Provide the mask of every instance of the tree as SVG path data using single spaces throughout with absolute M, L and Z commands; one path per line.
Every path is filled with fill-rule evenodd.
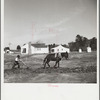
M 4 51 L 9 50 L 11 49 L 9 47 L 5 47 L 4 50 Z
M 97 40 L 94 36 L 91 40 L 90 38 L 90 46 L 93 51 L 96 50 L 97 50 Z
M 90 46 L 93 51 L 97 50 L 97 41 L 96 37 L 91 38 L 93 39 L 88 39 L 85 37 L 78 35 L 77 34 L 75 41 L 76 42 L 70 42 L 69 45 L 71 51 L 75 51 L 79 50 L 80 47 L 83 51 L 86 51 L 88 46 Z
M 18 52 L 19 51 L 21 51 L 21 48 L 19 44 L 17 47 Z
M 72 42 L 68 43 L 69 45 L 70 51 L 78 51 L 77 45 L 76 42 Z
M 52 46 L 53 49 L 55 47 L 55 43 L 53 43 Z
M 82 50 L 85 51 L 86 51 L 88 46 L 89 46 L 89 41 L 86 37 L 82 37 Z
M 76 47 L 77 49 L 82 48 L 83 45 L 82 40 L 83 37 L 79 35 L 77 35 L 75 40 L 76 42 Z
M 86 49 L 89 44 L 89 40 L 85 37 L 78 35 L 76 37 L 76 41 L 75 39 L 76 43 L 76 48 L 79 49 L 80 48 L 84 51 L 86 51 Z

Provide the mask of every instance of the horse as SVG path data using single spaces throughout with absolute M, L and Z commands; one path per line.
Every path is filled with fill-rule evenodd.
M 50 68 L 49 62 L 52 61 L 56 61 L 54 67 L 55 68 L 58 63 L 58 68 L 59 66 L 59 62 L 62 60 L 60 59 L 64 57 L 65 57 L 67 61 L 68 55 L 67 51 L 66 53 L 61 53 L 61 58 L 58 53 L 57 54 L 55 58 L 55 54 L 49 54 L 44 58 L 43 63 L 45 69 L 46 65 L 47 64 Z
M 49 54 L 44 58 L 43 63 L 45 69 L 46 65 L 47 64 L 50 68 L 49 62 L 52 61 L 56 61 L 54 67 L 55 68 L 58 63 L 58 68 L 59 66 L 59 62 L 61 59 L 61 58 L 57 56 L 56 58 L 55 55 L 56 54 Z
M 67 61 L 68 57 L 68 52 L 65 52 L 61 53 L 61 57 L 63 58 L 64 56 Z

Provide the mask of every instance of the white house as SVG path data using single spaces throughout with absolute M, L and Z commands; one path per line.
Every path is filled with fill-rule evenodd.
M 48 53 L 48 47 L 43 43 L 31 44 L 31 42 L 30 42 L 26 44 L 21 47 L 21 54 L 39 54 L 42 53 L 40 54 L 44 53 Z
M 51 49 L 51 53 L 59 53 L 66 52 L 66 50 L 69 54 L 70 50 L 69 47 L 61 45 L 60 45 L 58 46 L 57 46 Z

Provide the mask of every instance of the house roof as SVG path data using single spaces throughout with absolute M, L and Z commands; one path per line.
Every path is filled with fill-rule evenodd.
M 69 48 L 69 46 L 65 44 L 64 45 L 60 44 L 60 45 L 55 44 L 55 46 L 50 48 L 54 48 L 60 46 L 67 48 Z
M 56 46 L 53 48 L 52 49 L 60 47 L 66 48 L 70 48 L 66 45 L 60 45 Z
M 30 44 L 34 47 L 39 48 L 47 48 L 47 46 L 43 43 L 39 44 Z
M 60 45 L 66 48 L 69 48 L 69 46 L 67 45 Z

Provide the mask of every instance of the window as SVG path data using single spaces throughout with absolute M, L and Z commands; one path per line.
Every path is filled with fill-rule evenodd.
M 54 49 L 52 49 L 51 52 L 54 52 Z
M 22 53 L 26 53 L 26 48 L 23 48 L 23 49 Z

